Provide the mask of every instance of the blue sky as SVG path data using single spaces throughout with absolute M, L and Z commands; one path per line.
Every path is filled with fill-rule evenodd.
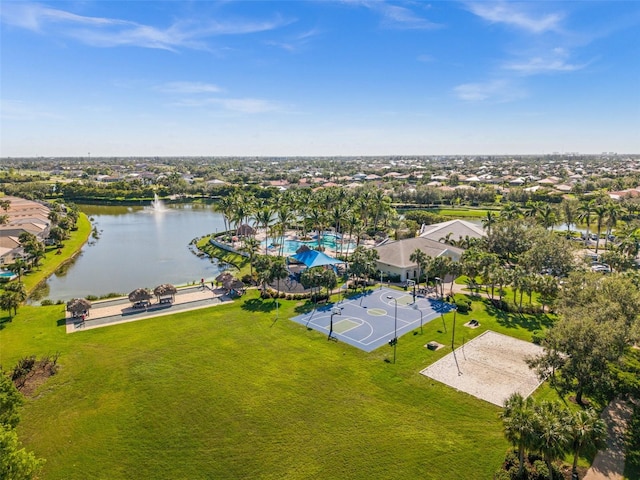
M 404 155 L 581 152 L 640 153 L 640 3 L 635 1 L 499 2 L 345 1 L 220 1 L 102 1 L 46 2 L 4 1 L 0 2 L 1 156 L 208 155 Z

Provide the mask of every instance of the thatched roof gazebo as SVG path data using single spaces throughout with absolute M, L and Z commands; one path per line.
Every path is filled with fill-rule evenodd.
M 91 302 L 85 299 L 79 299 L 75 298 L 68 301 L 66 305 L 66 310 L 75 318 L 88 315 L 91 307 Z
M 232 281 L 228 283 L 225 287 L 229 292 L 230 293 L 236 292 L 239 295 L 243 295 L 245 290 L 245 284 L 241 281 L 237 279 L 233 279 Z
M 140 306 L 146 306 L 151 298 L 153 298 L 153 293 L 145 288 L 138 288 L 129 293 L 128 298 L 130 302 L 132 302 L 135 306 L 139 305 Z
M 177 291 L 176 287 L 170 284 L 162 284 L 156 287 L 155 286 L 153 293 L 158 299 L 158 303 L 172 303 L 175 299 L 175 295 Z
M 233 280 L 233 276 L 231 273 L 227 272 L 222 272 L 222 273 L 218 275 L 215 279 L 215 281 L 221 284 L 226 287 L 225 285 Z
M 254 228 L 247 224 L 242 224 L 237 228 L 236 233 L 236 235 L 239 236 L 244 237 L 251 236 L 255 235 L 256 231 Z

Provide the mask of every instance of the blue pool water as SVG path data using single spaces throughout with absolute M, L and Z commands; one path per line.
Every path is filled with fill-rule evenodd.
M 305 245 L 312 249 L 316 248 L 318 244 L 317 238 L 313 240 L 306 241 L 294 240 L 285 240 L 283 252 L 284 255 L 294 255 L 301 246 Z M 327 249 L 337 253 L 340 253 L 340 245 L 338 239 L 335 235 L 323 235 L 320 244 Z M 355 249 L 355 242 L 347 242 L 342 246 L 342 250 L 345 254 L 348 248 L 350 253 Z M 278 247 L 273 247 L 273 241 L 270 239 L 270 250 Z M 262 246 L 265 247 L 265 242 L 262 242 Z

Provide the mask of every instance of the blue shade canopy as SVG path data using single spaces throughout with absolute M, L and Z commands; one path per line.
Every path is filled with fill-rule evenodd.
M 346 263 L 339 260 L 331 257 L 322 252 L 315 250 L 309 250 L 297 254 L 290 257 L 304 264 L 309 268 L 320 266 L 329 265 L 334 265 Z

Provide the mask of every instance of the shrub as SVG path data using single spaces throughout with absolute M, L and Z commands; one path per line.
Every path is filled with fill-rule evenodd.
M 545 335 L 543 331 L 535 330 L 532 334 L 532 342 L 537 345 L 540 345 L 542 341 L 545 337 Z
M 511 480 L 511 475 L 506 471 L 502 469 L 499 469 L 494 475 L 493 479 L 496 480 Z
M 49 299 L 44 299 L 46 300 L 41 301 L 41 306 L 49 306 L 54 304 L 54 302 L 53 301 Z
M 545 480 L 549 478 L 549 471 L 547 466 L 545 462 L 541 460 L 536 460 L 533 464 L 533 470 L 529 476 L 530 480 Z
M 463 313 L 461 314 L 468 313 L 471 309 L 470 302 L 469 302 L 458 300 L 457 302 L 456 300 L 456 305 L 458 313 Z

